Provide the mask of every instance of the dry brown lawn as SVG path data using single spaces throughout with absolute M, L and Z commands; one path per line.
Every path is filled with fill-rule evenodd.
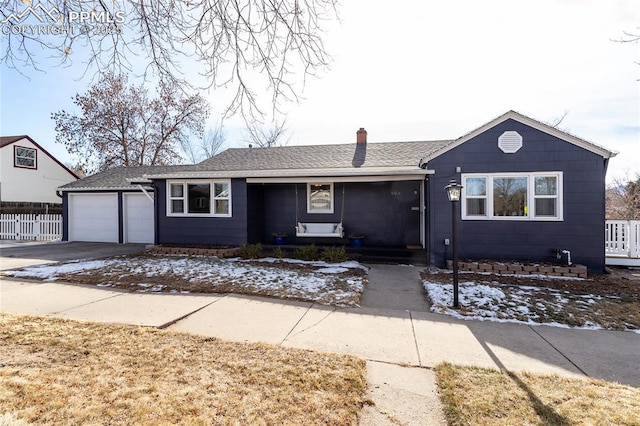
M 640 425 L 640 389 L 602 381 L 564 378 L 524 373 L 514 373 L 475 367 L 462 367 L 444 363 L 436 367 L 438 386 L 449 426 L 473 425 Z
M 365 385 L 365 362 L 355 357 L 284 348 L 263 344 L 243 344 L 140 327 L 86 323 L 50 318 L 0 314 L 0 420 L 44 424 L 133 424 L 137 425 L 194 424 L 356 424 L 363 401 Z

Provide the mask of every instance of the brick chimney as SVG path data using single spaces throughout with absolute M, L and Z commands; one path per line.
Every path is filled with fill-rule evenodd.
M 357 136 L 357 144 L 366 144 L 367 142 L 367 131 L 363 128 L 361 128 L 356 132 Z

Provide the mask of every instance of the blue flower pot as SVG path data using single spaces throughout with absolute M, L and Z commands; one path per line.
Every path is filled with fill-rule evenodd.
M 284 245 L 286 242 L 286 236 L 274 236 L 274 244 L 277 245 Z
M 359 237 L 361 238 L 349 238 L 351 247 L 362 247 L 363 245 L 363 237 Z

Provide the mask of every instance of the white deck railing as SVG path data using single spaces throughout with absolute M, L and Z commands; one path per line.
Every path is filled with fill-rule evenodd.
M 0 239 L 23 240 L 31 240 L 42 241 L 62 239 L 62 215 L 58 214 L 0 214 Z
M 605 229 L 605 252 L 607 256 L 616 256 L 632 258 L 640 258 L 640 220 L 606 220 Z

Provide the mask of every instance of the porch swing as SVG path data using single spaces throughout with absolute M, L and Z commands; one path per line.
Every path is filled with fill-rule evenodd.
M 342 224 L 344 212 L 345 186 L 343 182 L 341 215 L 340 218 L 340 222 L 336 223 L 302 222 L 299 221 L 298 212 L 298 185 L 295 183 L 296 219 L 296 237 L 319 237 L 340 238 L 344 237 L 344 229 Z

